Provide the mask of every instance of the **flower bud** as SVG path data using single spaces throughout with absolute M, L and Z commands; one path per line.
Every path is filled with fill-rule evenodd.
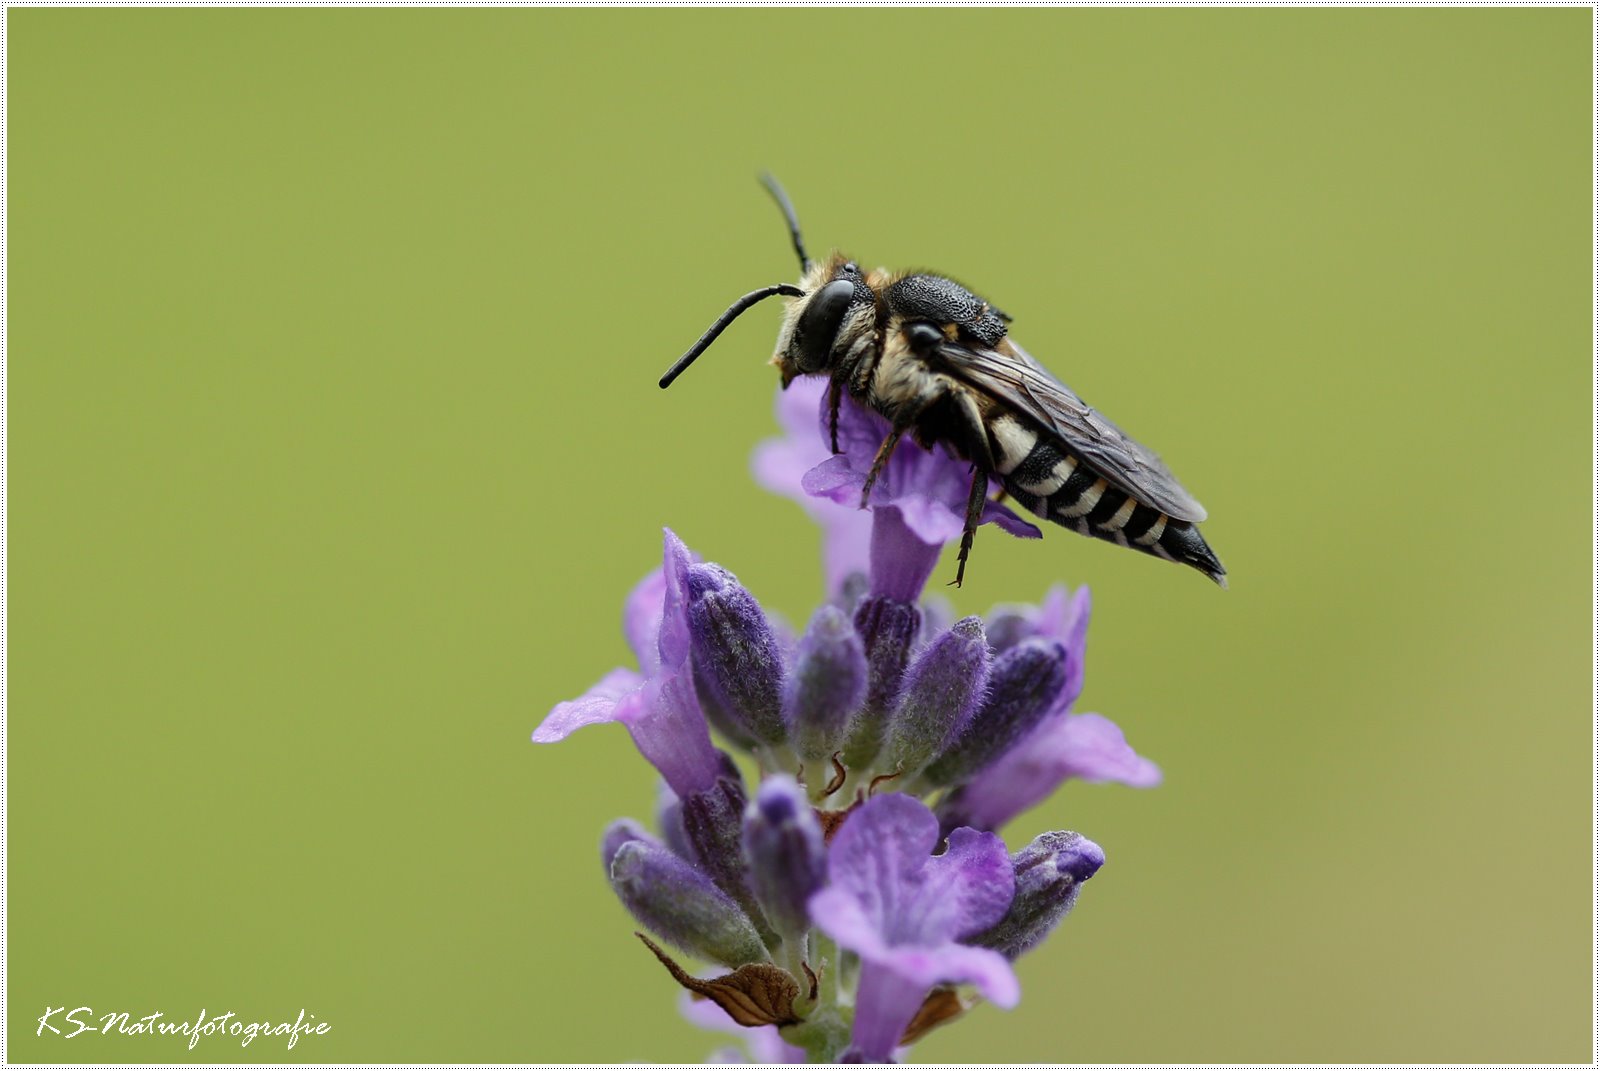
M 611 885 L 624 905 L 642 925 L 682 952 L 733 967 L 768 960 L 767 952 L 753 924 L 743 911 L 702 872 L 661 846 L 631 839 L 621 846 L 610 866 Z
M 908 775 L 915 773 L 958 738 L 982 701 L 989 679 L 990 655 L 982 621 L 976 617 L 963 618 L 919 653 L 905 674 L 900 697 L 888 729 L 886 767 Z
M 1087 633 L 1090 614 L 1090 594 L 1087 586 L 1072 591 L 1063 585 L 1054 585 L 1040 606 L 1006 605 L 996 607 L 988 619 L 988 634 L 993 651 L 1002 652 L 1029 638 L 1051 639 L 1063 644 L 1067 653 L 1067 682 L 1052 709 L 1052 713 L 1068 710 L 1083 689 Z
M 601 848 L 602 863 L 607 875 L 610 871 L 610 865 L 621 846 L 631 841 L 638 841 L 651 845 L 660 845 L 659 841 L 634 820 L 623 818 L 612 822 L 603 834 Z
M 789 727 L 790 744 L 802 760 L 808 763 L 823 763 L 841 747 L 848 721 L 866 698 L 868 667 L 861 641 L 843 611 L 827 604 L 817 611 L 798 647 L 793 671 L 786 682 L 784 715 Z
M 806 933 L 810 926 L 806 905 L 811 895 L 824 884 L 826 869 L 826 855 L 821 829 L 803 788 L 793 779 L 783 774 L 765 779 L 745 813 L 743 831 L 743 849 L 755 895 L 770 925 L 788 942 Z
M 991 929 L 970 940 L 975 944 L 993 949 L 1013 960 L 1042 942 L 1070 911 L 1075 903 L 1082 883 L 1092 877 L 1104 863 L 1104 854 L 1098 845 L 1077 833 L 1059 831 L 1042 834 L 1011 858 L 1015 880 L 1015 895 L 1006 916 Z
M 865 705 L 858 713 L 848 731 L 844 759 L 849 768 L 864 768 L 873 761 L 881 748 L 887 714 L 899 690 L 911 648 L 920 631 L 921 617 L 916 604 L 879 596 L 871 596 L 860 603 L 855 616 L 855 628 L 862 639 L 868 667 L 868 684 Z
M 1057 641 L 1035 638 L 1021 642 L 995 659 L 991 672 L 989 696 L 957 742 L 927 768 L 924 780 L 931 785 L 959 784 L 1006 751 L 1050 712 L 1068 682 L 1067 650 Z
M 693 860 L 695 856 L 684 829 L 682 803 L 664 782 L 659 788 L 657 807 L 657 822 L 661 832 L 661 838 L 667 847 L 682 858 Z
M 681 799 L 681 813 L 684 835 L 691 852 L 690 858 L 728 895 L 737 903 L 765 937 L 767 933 L 765 921 L 751 891 L 741 843 L 743 814 L 747 800 L 737 768 L 724 755 L 726 771 L 713 787 L 703 792 L 690 794 Z
M 1006 612 L 993 615 L 988 623 L 987 634 L 992 647 L 998 653 L 1009 649 L 1018 643 L 1037 634 L 1037 626 L 1020 613 Z
M 867 596 L 869 589 L 868 577 L 865 572 L 855 571 L 846 574 L 830 602 L 848 615 L 853 614 L 860 601 Z
M 698 564 L 689 568 L 686 581 L 691 652 L 702 703 L 714 723 L 731 725 L 730 735 L 740 742 L 782 743 L 786 735 L 781 715 L 782 659 L 774 631 L 754 597 L 726 570 L 711 564 Z

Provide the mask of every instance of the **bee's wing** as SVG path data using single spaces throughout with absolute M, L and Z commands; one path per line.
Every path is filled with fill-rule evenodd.
M 1054 433 L 1066 448 L 1084 458 L 1112 484 L 1180 521 L 1198 522 L 1206 518 L 1206 510 L 1181 485 L 1156 454 L 1137 442 L 1084 402 L 1013 341 L 1007 340 L 1012 353 L 946 342 L 937 349 L 948 372 Z

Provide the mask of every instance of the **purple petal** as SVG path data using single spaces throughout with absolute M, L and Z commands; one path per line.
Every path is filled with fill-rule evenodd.
M 1058 639 L 1070 649 L 1083 647 L 1090 616 L 1091 604 L 1090 592 L 1087 585 L 1071 592 L 1065 585 L 1058 584 L 1051 587 L 1039 609 L 1036 622 L 1040 633 Z
M 867 573 L 869 568 L 869 547 L 872 517 L 870 512 L 827 503 L 822 515 L 818 519 L 824 530 L 824 543 L 823 552 L 827 591 L 831 595 L 839 593 L 852 575 Z
M 898 550 L 911 553 L 919 566 L 923 557 L 936 559 L 940 547 L 962 535 L 973 472 L 971 463 L 957 458 L 941 445 L 928 451 L 907 440 L 897 445 L 873 486 L 869 502 L 875 514 L 891 509 L 898 512 L 897 522 L 908 538 L 918 540 L 929 549 L 920 551 L 901 540 Z M 861 490 L 872 467 L 878 449 L 891 430 L 888 421 L 848 397 L 841 404 L 839 424 L 839 452 L 805 473 L 801 486 L 810 495 L 848 507 L 859 505 Z M 1005 507 L 991 501 L 985 504 L 980 523 L 995 523 L 1015 536 L 1038 537 L 1038 530 Z M 873 527 L 873 584 L 902 590 L 906 579 L 898 575 L 880 580 L 877 573 L 889 557 L 879 552 L 879 524 Z M 819 404 L 819 422 L 825 437 L 829 417 L 826 399 Z
M 648 675 L 656 672 L 660 668 L 659 635 L 663 617 L 663 607 L 666 589 L 666 579 L 662 569 L 656 569 L 644 577 L 635 587 L 625 601 L 623 621 L 624 634 L 642 672 Z
M 1087 629 L 1089 624 L 1091 603 L 1089 589 L 1085 586 L 1070 594 L 1063 585 L 1054 585 L 1041 606 L 1038 623 L 1041 634 L 1058 640 L 1066 648 L 1068 656 L 1068 680 L 1055 709 L 1062 712 L 1069 710 L 1083 690 Z
M 819 450 L 824 455 L 832 451 L 827 445 L 827 427 L 823 425 L 819 436 L 818 419 L 819 407 L 827 396 L 830 381 L 823 377 L 801 377 L 776 393 L 775 415 L 787 436 L 812 445 L 812 450 Z
M 865 958 L 875 961 L 889 956 L 889 947 L 882 937 L 882 912 L 872 910 L 873 906 L 864 902 L 842 888 L 827 887 L 816 893 L 809 902 L 808 909 L 814 923 L 843 946 L 859 953 Z
M 989 928 L 1004 917 L 1014 892 L 1011 862 L 1003 841 L 994 833 L 961 827 L 950 834 L 946 851 L 928 861 L 925 879 L 937 911 L 929 913 L 944 918 L 925 921 L 923 925 L 951 938 L 962 939 Z
M 872 798 L 851 814 L 833 838 L 829 853 L 830 892 L 845 896 L 858 907 L 875 932 L 882 932 L 895 920 L 900 904 L 915 893 L 939 837 L 938 821 L 919 800 L 896 792 Z
M 893 504 L 897 507 L 908 530 L 921 541 L 939 547 L 960 537 L 964 529 L 964 509 L 959 513 L 946 502 L 938 501 L 925 494 L 911 493 L 894 496 L 892 502 L 874 503 L 879 508 Z
M 841 898 L 853 905 L 840 916 L 840 924 L 866 945 L 934 946 L 983 930 L 998 921 L 1008 907 L 1013 887 L 1009 858 L 998 835 L 970 830 L 956 830 L 944 855 L 931 856 L 940 839 L 938 819 L 917 799 L 893 792 L 873 798 L 853 813 L 836 834 L 829 852 L 829 887 L 819 894 L 831 911 Z
M 1050 760 L 1064 776 L 1092 782 L 1118 782 L 1137 788 L 1153 787 L 1161 783 L 1162 777 L 1159 767 L 1150 760 L 1137 754 L 1127 742 L 1123 733 L 1113 722 L 1099 714 L 1059 715 L 1059 729 L 1038 740 L 1044 759 Z M 1030 756 L 1020 755 L 1015 758 L 1019 764 L 1026 761 Z
M 850 459 L 853 465 L 863 471 L 869 468 L 877 450 L 890 429 L 888 421 L 880 415 L 864 407 L 846 394 L 841 398 L 838 417 L 837 438 L 840 453 Z M 815 411 L 819 441 L 831 448 L 831 428 L 832 414 L 826 390 L 819 395 L 817 407 Z
M 616 721 L 626 721 L 638 716 L 642 706 L 639 691 L 644 679 L 636 672 L 621 667 L 611 671 L 579 698 L 557 704 L 531 735 L 534 743 L 552 743 L 561 741 L 578 729 L 590 725 Z
M 1075 778 L 1093 782 L 1117 781 L 1134 787 L 1153 787 L 1161 782 L 1161 772 L 1154 763 L 1134 752 L 1115 723 L 1097 714 L 1056 714 L 1045 720 L 1030 735 L 974 777 L 939 808 L 946 825 L 963 824 L 985 829 L 998 829 L 1015 816 L 1049 797 L 1064 780 Z
M 671 529 L 664 529 L 663 600 L 662 617 L 657 646 L 660 653 L 660 665 L 667 670 L 673 670 L 683 666 L 689 651 L 689 628 L 687 618 L 687 572 L 697 559 Z
M 885 1063 L 891 1060 L 892 1052 L 926 997 L 927 987 L 874 962 L 863 963 L 852 1029 L 852 1046 L 842 1063 Z
M 992 1001 L 1008 1007 L 1018 999 L 1017 983 L 1003 956 L 956 943 L 957 939 L 982 931 L 1002 919 L 1013 894 L 1014 880 L 1009 858 L 998 836 L 973 830 L 955 830 L 944 855 L 930 856 L 939 839 L 938 821 L 918 800 L 898 793 L 872 798 L 849 817 L 837 833 L 829 851 L 829 885 L 812 898 L 809 911 L 818 926 L 867 962 L 881 966 L 905 983 L 925 990 L 938 982 L 973 984 Z M 891 1001 L 895 1016 L 903 1004 Z
M 705 791 L 715 784 L 722 770 L 720 754 L 712 744 L 705 719 L 700 710 L 689 670 L 668 677 L 647 682 L 641 692 L 641 714 L 624 719 L 640 752 L 656 768 L 673 792 L 681 798 Z
M 881 1063 L 890 1061 L 893 1051 L 933 985 L 943 982 L 973 985 L 986 998 L 1001 1008 L 1013 1008 L 1020 1000 L 1020 987 L 1010 963 L 998 951 L 950 943 L 936 953 L 906 952 L 893 961 L 863 959 L 852 1033 L 852 1051 L 843 1062 Z
M 660 660 L 648 659 L 655 586 L 650 576 L 634 588 L 624 611 L 624 630 L 649 674 L 648 678 L 627 669 L 614 670 L 578 699 L 557 705 L 534 732 L 532 739 L 538 743 L 557 742 L 585 725 L 616 721 L 626 725 L 642 755 L 656 767 L 673 791 L 683 797 L 713 786 L 721 770 L 720 756 L 711 743 L 709 732 L 686 667 L 689 643 L 686 602 L 686 575 L 695 558 L 669 528 L 664 535 L 664 565 L 660 575 L 661 604 L 656 644 Z
M 856 506 L 859 502 L 860 489 L 864 484 L 864 475 L 854 469 L 845 455 L 841 454 L 826 458 L 804 474 L 801 487 L 808 495 L 830 499 L 842 505 Z
M 765 440 L 757 446 L 752 456 L 752 469 L 758 483 L 770 490 L 808 506 L 808 501 L 801 491 L 800 482 L 806 472 L 829 456 L 830 452 L 826 444 L 817 434 L 814 421 L 818 400 L 826 393 L 827 381 L 819 379 L 804 378 L 777 392 L 775 409 L 778 421 L 785 434 L 780 438 Z
M 884 507 L 873 511 L 870 550 L 870 591 L 872 595 L 906 603 L 915 602 L 936 565 L 942 546 L 941 542 L 925 540 L 913 532 L 904 519 L 902 507 Z
M 1006 507 L 991 500 L 985 507 L 980 520 L 981 524 L 993 523 L 1009 534 L 1017 538 L 1040 539 L 1043 535 L 1038 527 L 1024 520 L 1013 511 Z
M 808 1062 L 806 1050 L 790 1045 L 784 1041 L 777 1027 L 769 1026 L 752 1030 L 747 1041 L 752 1060 L 759 1063 L 770 1064 L 803 1064 Z
M 794 381 L 787 390 L 778 391 L 776 407 L 778 421 L 786 434 L 759 444 L 752 457 L 752 468 L 758 483 L 769 490 L 799 502 L 811 518 L 823 528 L 823 551 L 828 593 L 836 593 L 850 574 L 867 572 L 870 514 L 857 509 L 854 501 L 841 504 L 807 494 L 802 484 L 807 473 L 830 458 L 830 448 L 817 432 L 816 418 L 819 402 L 825 395 L 828 381 L 809 377 Z
M 697 1028 L 731 1033 L 738 1032 L 742 1033 L 747 1028 L 741 1027 L 715 1002 L 707 999 L 695 999 L 691 993 L 685 990 L 680 992 L 678 1003 L 679 1012 L 684 1019 Z

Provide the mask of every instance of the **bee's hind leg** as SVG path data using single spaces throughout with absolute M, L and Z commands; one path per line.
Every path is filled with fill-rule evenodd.
M 951 585 L 958 587 L 962 585 L 966 563 L 987 501 L 988 473 L 976 464 L 973 471 L 973 481 L 969 495 L 963 533 L 959 551 L 957 575 Z

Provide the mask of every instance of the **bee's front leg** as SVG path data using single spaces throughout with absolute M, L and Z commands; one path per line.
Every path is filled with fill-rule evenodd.
M 974 465 L 972 483 L 968 501 L 964 527 L 958 557 L 958 569 L 956 579 L 950 583 L 958 588 L 962 585 L 965 567 L 987 499 L 988 473 L 980 466 Z
M 840 453 L 838 441 L 838 430 L 842 391 L 840 380 L 836 378 L 830 380 L 829 393 L 829 424 L 831 453 L 836 454 Z
M 860 508 L 864 509 L 868 507 L 870 493 L 880 475 L 887 464 L 897 444 L 910 425 L 898 425 L 892 430 L 879 447 L 863 486 L 860 501 Z

